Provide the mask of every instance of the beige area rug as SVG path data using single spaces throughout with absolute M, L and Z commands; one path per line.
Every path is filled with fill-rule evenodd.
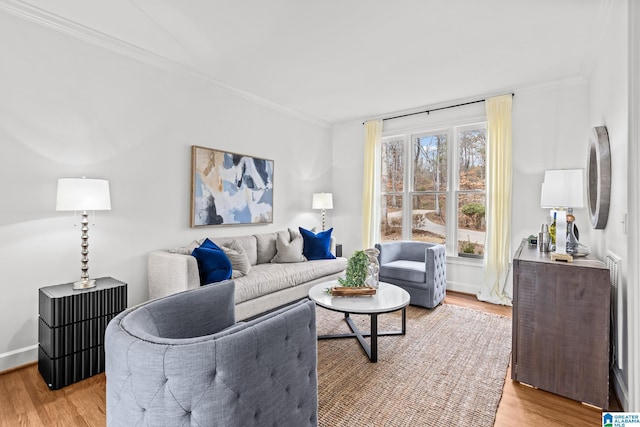
M 320 427 L 350 426 L 493 426 L 497 407 L 501 397 L 511 350 L 511 319 L 466 308 L 449 305 L 442 305 L 433 310 L 410 306 L 407 310 L 407 334 L 403 336 L 378 337 L 378 363 L 371 363 L 355 338 L 319 340 L 318 345 L 319 421 Z M 342 314 L 317 307 L 318 334 L 349 332 Z M 401 316 L 399 312 L 378 316 L 379 331 L 401 329 Z M 369 316 L 351 315 L 361 331 L 369 331 Z

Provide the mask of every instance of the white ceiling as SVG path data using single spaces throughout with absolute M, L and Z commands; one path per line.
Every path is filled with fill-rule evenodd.
M 100 2 L 81 0 L 30 0 L 23 2 L 131 44 L 188 67 L 226 86 L 329 123 L 377 116 L 455 100 L 466 99 L 588 74 L 593 48 L 597 42 L 610 0 L 328 0 L 312 2 L 305 0 L 114 0 Z

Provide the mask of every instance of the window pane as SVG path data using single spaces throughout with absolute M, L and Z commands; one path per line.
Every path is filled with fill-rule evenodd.
M 411 240 L 438 243 L 444 243 L 446 234 L 445 230 L 446 226 L 446 194 L 422 194 L 412 196 L 412 235 Z
M 459 186 L 460 190 L 485 190 L 486 131 L 483 127 L 482 129 L 478 129 L 464 130 L 459 132 L 459 165 L 460 177 Z
M 414 191 L 442 191 L 447 189 L 447 134 L 437 134 L 435 135 L 426 135 L 418 136 L 413 138 L 413 149 Z
M 460 193 L 458 196 L 458 252 L 461 253 L 481 255 L 484 253 L 484 247 L 486 227 L 485 226 L 485 193 Z
M 382 241 L 402 240 L 402 194 L 382 195 L 381 202 L 381 213 L 380 236 Z
M 402 192 L 404 189 L 403 181 L 404 175 L 404 140 L 400 139 L 392 139 L 382 142 L 382 153 L 381 158 L 382 162 L 381 169 L 381 193 L 396 192 Z

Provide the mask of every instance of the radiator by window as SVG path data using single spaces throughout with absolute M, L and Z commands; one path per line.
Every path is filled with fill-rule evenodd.
M 611 366 L 617 366 L 618 369 L 622 369 L 623 361 L 622 337 L 623 327 L 623 317 L 624 315 L 622 290 L 620 288 L 619 277 L 621 270 L 621 258 L 608 250 L 605 261 L 610 273 L 611 293 L 611 324 Z

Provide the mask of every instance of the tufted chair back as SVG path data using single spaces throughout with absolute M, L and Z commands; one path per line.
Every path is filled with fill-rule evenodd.
M 315 307 L 311 301 L 302 301 L 244 323 L 234 323 L 234 282 L 229 281 L 175 294 L 135 307 L 120 314 L 109 323 L 105 337 L 107 396 L 107 426 L 294 426 L 317 426 L 317 353 Z

